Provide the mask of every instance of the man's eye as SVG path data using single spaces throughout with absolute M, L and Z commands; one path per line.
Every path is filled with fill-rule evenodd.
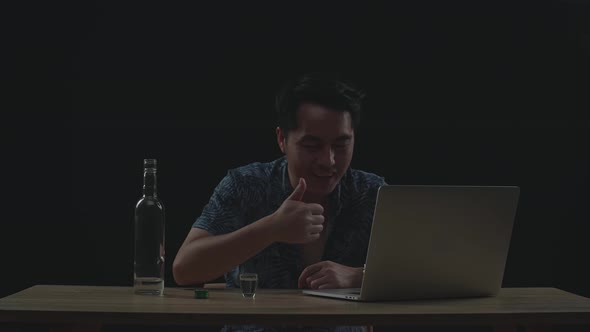
M 332 146 L 336 149 L 343 149 L 347 148 L 348 144 L 337 144 Z

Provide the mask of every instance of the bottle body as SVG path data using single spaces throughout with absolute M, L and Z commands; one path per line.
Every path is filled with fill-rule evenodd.
M 165 219 L 164 206 L 157 196 L 156 190 L 155 167 L 155 160 L 151 160 L 145 159 L 144 164 L 153 166 L 144 168 L 144 195 L 138 202 L 135 208 L 135 233 L 134 262 L 134 290 L 135 294 L 163 295 L 165 278 L 164 274 L 165 252 Z

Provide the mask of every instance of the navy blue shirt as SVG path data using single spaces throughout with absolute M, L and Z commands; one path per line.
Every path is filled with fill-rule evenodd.
M 266 163 L 254 163 L 230 170 L 215 189 L 212 196 L 193 226 L 205 230 L 213 235 L 228 234 L 275 212 L 293 191 L 288 174 L 286 157 Z M 329 260 L 349 267 L 362 267 L 365 262 L 377 193 L 379 187 L 386 184 L 384 178 L 372 173 L 349 168 L 329 197 L 329 204 L 327 220 L 327 238 L 324 252 L 321 261 Z M 303 245 L 275 242 L 244 263 L 225 274 L 226 286 L 230 288 L 239 288 L 239 272 L 256 272 L 258 276 L 258 288 L 270 288 L 293 289 L 298 288 L 298 279 L 303 269 Z M 249 331 L 266 330 L 256 326 L 226 326 L 224 330 L 244 330 Z

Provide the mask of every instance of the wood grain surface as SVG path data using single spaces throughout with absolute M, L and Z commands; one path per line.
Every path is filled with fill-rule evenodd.
M 590 324 L 590 299 L 553 288 L 503 288 L 498 297 L 364 303 L 316 297 L 302 294 L 300 290 L 258 290 L 255 299 L 244 299 L 238 289 L 210 289 L 208 299 L 194 299 L 194 290 L 183 288 L 166 288 L 164 296 L 134 295 L 131 287 L 39 285 L 0 299 L 0 322 L 21 322 L 87 324 L 197 325 L 252 324 L 283 326 L 334 325 L 481 325 L 507 326 L 518 325 Z

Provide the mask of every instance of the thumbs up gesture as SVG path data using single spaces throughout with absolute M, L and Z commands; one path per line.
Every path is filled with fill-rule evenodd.
M 323 214 L 324 210 L 320 204 L 301 202 L 306 190 L 306 184 L 305 179 L 300 178 L 297 186 L 292 193 L 282 204 L 279 208 L 273 215 L 275 230 L 275 234 L 278 241 L 290 243 L 307 243 L 319 239 L 320 234 L 323 229 L 324 218 Z

